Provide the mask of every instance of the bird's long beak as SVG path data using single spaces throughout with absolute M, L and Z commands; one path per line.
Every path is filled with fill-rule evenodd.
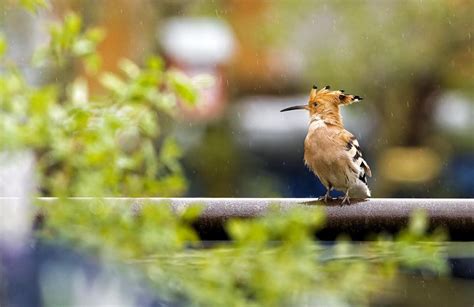
M 308 110 L 308 106 L 306 105 L 301 105 L 297 106 L 294 106 L 286 108 L 281 110 L 280 112 L 284 112 L 288 111 L 295 110 L 303 109 Z

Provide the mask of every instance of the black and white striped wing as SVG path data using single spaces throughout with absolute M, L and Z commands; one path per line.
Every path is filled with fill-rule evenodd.
M 367 186 L 367 176 L 370 177 L 372 176 L 370 168 L 367 163 L 363 158 L 359 143 L 356 138 L 352 136 L 347 144 L 347 149 L 348 153 L 351 158 L 355 168 L 354 170 L 358 176 L 358 179 L 365 183 Z

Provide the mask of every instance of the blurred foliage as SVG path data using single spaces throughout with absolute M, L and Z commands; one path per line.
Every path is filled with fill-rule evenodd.
M 61 80 L 38 87 L 29 85 L 20 71 L 3 57 L 2 62 L 5 70 L 0 76 L 0 150 L 32 149 L 36 153 L 41 194 L 59 196 L 87 195 L 91 196 L 118 195 L 138 196 L 157 195 L 168 196 L 182 194 L 187 186 L 178 161 L 182 154 L 174 140 L 160 132 L 160 115 L 173 116 L 178 98 L 193 103 L 197 97 L 189 79 L 174 71 L 166 71 L 160 58 L 151 57 L 142 68 L 126 58 L 119 63 L 121 75 L 103 72 L 98 76 L 103 88 L 102 94 L 91 96 L 89 92 L 88 80 L 81 76 L 75 76 L 70 84 Z M 81 19 L 78 15 L 71 13 L 65 16 L 63 23 L 50 27 L 51 40 L 48 45 L 38 50 L 35 56 L 36 64 L 55 63 L 61 65 L 67 62 L 76 61 L 87 65 L 99 62 L 95 49 L 104 34 L 98 29 L 83 29 Z M 0 40 L 0 49 L 6 49 L 5 40 Z
M 166 204 L 145 204 L 131 208 L 119 203 L 96 200 L 87 205 L 76 203 L 46 204 L 41 208 L 46 216 L 46 222 L 40 234 L 43 238 L 71 243 L 78 247 L 85 248 L 106 260 L 114 262 L 118 259 L 136 265 L 156 288 L 160 297 L 185 305 L 198 306 L 256 306 L 323 305 L 333 301 L 336 305 L 365 305 L 383 290 L 390 289 L 401 267 L 427 270 L 432 274 L 442 274 L 448 269 L 443 259 L 443 249 L 438 242 L 443 238 L 441 233 L 426 234 L 426 215 L 421 212 L 414 215 L 407 230 L 396 236 L 393 241 L 387 237 L 362 245 L 343 240 L 329 246 L 314 240 L 313 234 L 324 225 L 325 215 L 323 207 L 318 210 L 301 209 L 280 211 L 277 206 L 264 217 L 251 220 L 230 220 L 227 225 L 227 231 L 233 241 L 202 248 L 197 236 L 191 226 L 192 221 L 200 214 L 200 205 L 192 206 L 181 212 L 175 212 Z
M 37 12 L 38 9 L 47 7 L 48 5 L 48 0 L 19 0 L 19 2 L 23 8 L 24 8 L 30 11 L 31 12 Z M 16 0 L 12 0 L 15 2 L 16 2 Z
M 100 64 L 100 59 L 96 51 L 97 44 L 103 40 L 104 34 L 100 28 L 92 28 L 82 32 L 82 20 L 76 13 L 69 13 L 64 18 L 63 22 L 51 25 L 49 30 L 50 38 L 50 44 L 36 51 L 33 60 L 34 65 L 45 65 L 48 60 L 52 61 L 57 65 L 61 66 L 70 61 L 70 57 L 81 57 L 89 71 L 98 71 Z
M 5 39 L 3 35 L 1 35 L 0 38 L 0 59 L 3 58 L 4 55 L 6 51 L 7 45 L 5 41 Z

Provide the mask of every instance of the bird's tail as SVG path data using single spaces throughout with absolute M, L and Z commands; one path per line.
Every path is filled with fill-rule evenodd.
M 359 182 L 359 183 L 351 188 L 349 192 L 349 197 L 352 198 L 358 198 L 363 199 L 372 197 L 371 196 L 371 192 L 367 185 L 361 182 Z

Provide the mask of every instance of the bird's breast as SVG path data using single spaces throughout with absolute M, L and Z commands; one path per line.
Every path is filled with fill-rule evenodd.
M 347 154 L 344 148 L 336 140 L 337 131 L 333 128 L 318 123 L 311 125 L 305 140 L 305 144 L 304 157 L 305 163 L 323 182 L 327 182 L 336 187 L 342 186 L 346 182 L 345 171 L 345 164 L 347 161 Z
M 334 151 L 334 143 L 331 139 L 331 132 L 328 128 L 324 122 L 321 123 L 318 122 L 311 124 L 307 135 L 305 139 L 304 154 L 306 164 L 313 170 L 316 170 L 317 166 L 323 164 L 329 164 L 331 160 L 331 152 Z

